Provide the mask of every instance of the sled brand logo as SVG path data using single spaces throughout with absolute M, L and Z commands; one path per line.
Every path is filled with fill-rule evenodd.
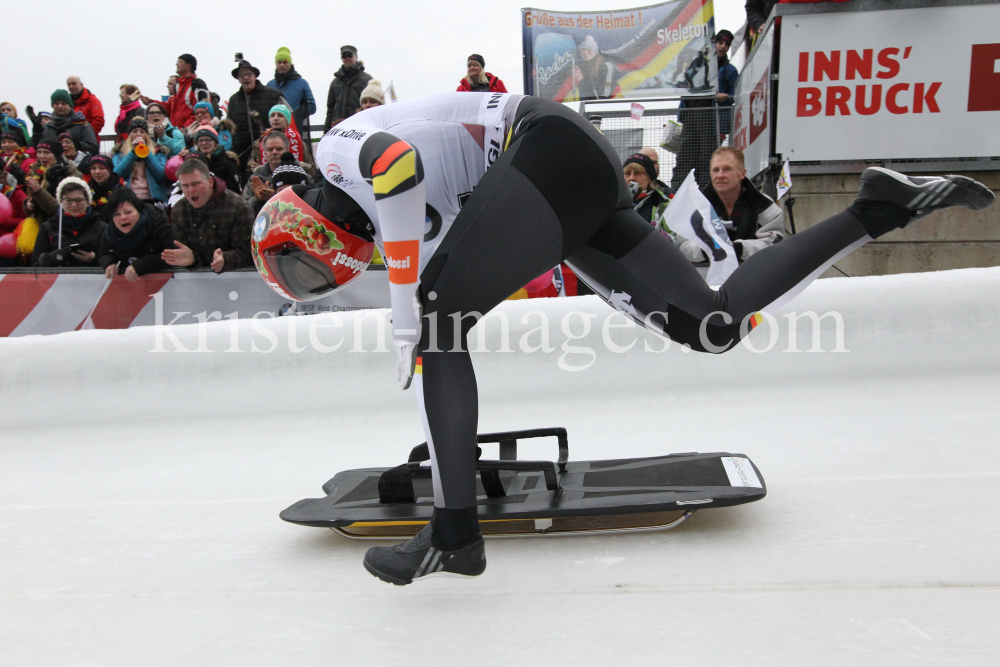
M 637 311 L 631 303 L 632 296 L 627 293 L 612 291 L 608 299 L 611 306 L 617 310 L 628 316 L 637 317 Z
M 264 237 L 270 226 L 270 216 L 266 213 L 262 213 L 255 221 L 252 235 L 253 239 L 259 243 Z
M 385 264 L 388 270 L 390 282 L 396 284 L 411 284 L 417 282 L 418 276 L 417 259 L 419 255 L 419 241 L 415 240 L 384 242 L 385 256 Z

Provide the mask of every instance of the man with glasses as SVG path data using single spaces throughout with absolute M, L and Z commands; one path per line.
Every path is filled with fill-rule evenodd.
M 228 118 L 235 126 L 232 149 L 238 156 L 242 182 L 248 164 L 255 154 L 254 145 L 269 126 L 268 116 L 272 106 L 286 103 L 279 90 L 264 85 L 257 80 L 261 72 L 248 61 L 242 59 L 232 71 L 232 76 L 240 82 L 240 89 L 230 97 L 228 108 Z
M 37 236 L 31 263 L 37 267 L 83 267 L 96 266 L 97 252 L 107 226 L 91 208 L 91 192 L 86 182 L 79 178 L 70 176 L 63 179 L 57 188 L 56 195 L 59 207 L 42 226 Z
M 342 67 L 335 73 L 329 88 L 326 119 L 324 125 L 324 132 L 329 130 L 333 126 L 356 113 L 360 108 L 360 95 L 373 76 L 365 72 L 364 63 L 358 60 L 357 49 L 350 45 L 346 45 L 341 48 Z

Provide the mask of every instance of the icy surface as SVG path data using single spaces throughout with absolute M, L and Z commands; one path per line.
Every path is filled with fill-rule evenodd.
M 724 665 L 997 665 L 1000 658 L 1000 268 L 902 276 L 819 281 L 789 306 L 789 310 L 842 313 L 846 352 L 835 352 L 834 319 L 823 320 L 820 352 L 790 353 L 785 317 L 773 350 L 758 355 L 742 347 L 722 356 L 687 353 L 674 344 L 663 354 L 642 351 L 663 343 L 636 330 L 609 329 L 614 345 L 638 342 L 627 354 L 608 351 L 601 325 L 612 311 L 592 297 L 504 304 L 513 351 L 474 354 L 481 389 L 480 431 L 563 425 L 570 430 L 571 459 L 725 450 L 745 453 L 757 463 L 770 489 L 766 499 L 743 507 L 702 511 L 675 531 L 657 534 L 490 541 L 487 573 L 477 580 L 435 580 L 400 589 L 376 581 L 360 566 L 366 544 L 281 522 L 277 512 L 300 498 L 318 496 L 322 483 L 342 468 L 398 464 L 422 438 L 412 393 L 396 389 L 390 352 L 353 352 L 355 312 L 336 322 L 305 317 L 266 321 L 174 327 L 180 344 L 207 352 L 151 352 L 158 346 L 154 327 L 0 340 L 2 431 L 0 435 L 0 665 L 72 665 L 409 665 Z M 549 317 L 552 353 L 519 352 L 520 337 L 538 325 L 537 309 Z M 375 316 L 363 320 L 364 349 L 375 348 Z M 810 324 L 798 324 L 798 350 L 811 348 Z M 500 348 L 499 326 L 488 326 L 487 349 Z M 768 326 L 749 337 L 759 350 L 768 345 Z M 577 341 L 584 317 L 570 311 L 593 315 L 590 335 Z M 550 444 L 522 448 L 539 457 L 555 453 Z M 309 339 L 312 326 L 316 343 L 341 349 L 322 354 Z M 593 349 L 566 355 L 562 345 Z

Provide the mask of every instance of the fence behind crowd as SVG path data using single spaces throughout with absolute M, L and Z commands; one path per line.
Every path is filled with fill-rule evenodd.
M 387 271 L 372 267 L 354 282 L 351 288 L 307 304 L 295 304 L 272 291 L 254 269 L 234 271 L 217 275 L 208 270 L 149 274 L 132 283 L 121 276 L 109 281 L 99 269 L 7 269 L 0 273 L 0 336 L 21 336 L 35 334 L 51 334 L 86 329 L 116 329 L 155 324 L 178 325 L 226 319 L 230 320 L 390 307 Z
M 711 104 L 711 97 L 694 96 L 686 98 L 688 106 L 678 109 L 681 97 L 645 99 L 640 102 L 671 105 L 665 108 L 643 108 L 641 115 L 630 109 L 610 109 L 606 107 L 622 104 L 623 100 L 592 100 L 580 103 L 580 112 L 594 124 L 611 143 L 622 160 L 644 148 L 654 148 L 659 156 L 660 180 L 676 189 L 691 170 L 696 168 L 696 178 L 701 187 L 709 183 L 709 164 L 712 152 L 724 143 L 732 112 L 731 107 L 692 106 L 696 104 Z

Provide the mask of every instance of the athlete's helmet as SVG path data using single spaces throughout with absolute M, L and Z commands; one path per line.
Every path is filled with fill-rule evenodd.
M 364 271 L 372 259 L 375 247 L 372 236 L 374 229 L 369 219 L 355 202 L 338 188 L 324 182 L 323 187 L 293 186 L 276 194 L 263 206 L 254 223 L 251 244 L 256 267 L 269 286 L 280 295 L 298 301 L 311 301 L 327 296 L 351 283 Z

